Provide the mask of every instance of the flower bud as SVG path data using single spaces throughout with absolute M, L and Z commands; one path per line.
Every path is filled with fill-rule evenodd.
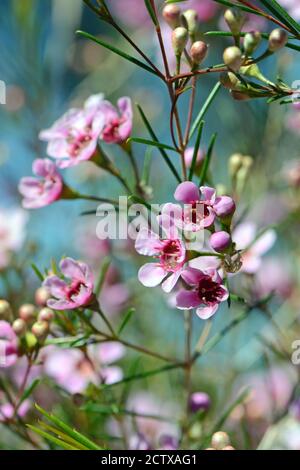
M 190 168 L 192 164 L 194 152 L 194 148 L 193 147 L 189 147 L 185 150 L 184 157 L 187 168 Z M 203 163 L 204 157 L 204 153 L 200 148 L 199 150 L 196 159 L 196 169 L 197 169 L 202 166 L 200 165 Z
M 4 299 L 0 299 L 0 320 L 2 319 L 9 320 L 12 314 L 12 311 L 10 305 L 8 301 Z
M 196 392 L 192 394 L 191 395 L 189 399 L 189 407 L 191 411 L 191 412 L 195 413 L 201 410 L 205 411 L 209 409 L 211 405 L 211 400 L 208 394 L 207 394 L 203 392 Z
M 246 101 L 250 99 L 250 96 L 247 94 L 240 91 L 235 90 L 231 90 L 231 96 L 235 99 L 233 100 L 240 101 Z
M 189 33 L 190 34 L 194 36 L 198 29 L 198 15 L 196 11 L 192 9 L 187 9 L 183 14 L 184 18 L 185 18 Z
M 235 35 L 235 36 L 239 34 L 244 24 L 246 19 L 244 13 L 239 9 L 235 8 L 231 8 L 226 10 L 224 14 L 224 18 L 227 24 L 233 35 Z
M 25 322 L 29 322 L 33 321 L 36 317 L 36 307 L 32 304 L 23 304 L 19 309 L 19 317 L 25 321 Z
M 231 177 L 233 178 L 237 175 L 238 171 L 242 168 L 243 164 L 243 155 L 239 153 L 234 153 L 236 154 L 232 154 L 229 159 L 229 172 Z
M 177 5 L 171 4 L 170 5 L 166 5 L 163 9 L 162 15 L 167 24 L 173 29 L 174 29 L 179 26 L 180 26 L 180 16 L 181 12 L 179 7 Z
M 227 232 L 223 231 L 219 231 L 212 234 L 210 238 L 210 244 L 211 248 L 217 252 L 221 253 L 225 251 L 231 244 L 231 238 L 229 234 Z
M 271 52 L 275 52 L 281 49 L 287 44 L 288 40 L 288 33 L 284 30 L 277 28 L 272 31 L 269 36 L 269 49 Z
M 17 336 L 22 336 L 25 334 L 27 327 L 27 325 L 25 321 L 20 318 L 18 319 L 17 319 L 13 322 L 12 327 L 14 331 Z
M 46 322 L 50 322 L 54 319 L 55 315 L 53 310 L 49 308 L 45 307 L 46 308 L 41 309 L 38 315 L 38 321 L 41 322 L 45 321 Z
M 236 72 L 238 71 L 242 64 L 242 54 L 240 49 L 236 46 L 232 46 L 227 48 L 226 48 L 223 54 L 223 58 L 224 62 L 228 67 L 230 69 Z
M 220 196 L 219 198 L 218 196 L 213 207 L 214 210 L 217 216 L 221 218 L 231 216 L 234 214 L 236 207 L 234 200 L 231 197 L 227 196 Z
M 42 306 L 40 307 L 46 306 L 47 302 L 51 296 L 48 290 L 44 287 L 41 287 L 37 289 L 35 293 L 35 301 L 37 305 Z
M 191 48 L 190 53 L 192 59 L 195 64 L 199 64 L 206 58 L 208 50 L 208 47 L 206 43 L 202 41 L 197 41 L 192 44 Z
M 32 332 L 35 337 L 39 339 L 44 339 L 47 335 L 49 331 L 49 326 L 48 322 L 43 321 L 39 321 L 35 323 L 34 323 L 31 329 Z
M 228 89 L 233 89 L 236 87 L 239 82 L 239 81 L 235 74 L 231 72 L 224 72 L 220 74 L 220 81 L 223 86 Z
M 261 41 L 261 33 L 258 31 L 252 31 L 254 32 L 249 32 L 245 34 L 244 41 L 244 45 L 245 53 L 248 55 L 254 54 L 253 53 L 258 46 Z
M 229 445 L 230 445 L 230 440 L 228 434 L 224 432 L 220 431 L 213 434 L 211 442 L 212 447 L 216 449 L 217 450 L 221 450 L 225 447 Z
M 182 27 L 175 28 L 172 34 L 172 43 L 174 51 L 176 56 L 180 56 L 184 50 L 187 44 L 188 40 L 188 32 L 186 28 Z

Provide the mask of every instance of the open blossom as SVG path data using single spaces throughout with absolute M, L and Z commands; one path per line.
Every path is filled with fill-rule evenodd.
M 98 139 L 105 122 L 105 118 L 104 114 L 101 110 L 101 106 L 103 102 L 103 94 L 93 95 L 85 102 L 83 109 L 74 108 L 70 110 L 54 123 L 51 128 L 43 131 L 39 134 L 40 139 L 48 142 L 47 151 L 48 155 L 56 159 L 57 165 L 61 168 L 71 167 L 91 158 L 96 151 Z
M 2 367 L 6 368 L 12 366 L 17 360 L 18 344 L 18 340 L 11 326 L 8 322 L 4 321 L 0 321 L 0 368 Z
M 12 208 L 8 209 L 0 209 L 0 269 L 5 268 L 9 263 L 11 258 L 11 254 L 16 252 L 21 249 L 25 239 L 26 234 L 25 231 L 25 226 L 27 222 L 28 218 L 27 212 L 21 209 L 15 209 Z
M 224 301 L 228 298 L 228 291 L 225 286 L 222 285 L 222 280 L 216 269 L 211 268 L 204 271 L 199 270 L 189 267 L 181 273 L 181 276 L 187 285 L 191 287 L 191 290 L 181 289 L 176 298 L 177 308 L 182 309 L 190 309 L 197 308 L 196 312 L 199 317 L 206 320 L 216 313 L 220 303 Z
M 93 300 L 93 291 L 94 283 L 92 271 L 88 265 L 82 262 L 73 260 L 72 258 L 65 258 L 60 263 L 60 270 L 64 277 L 70 279 L 69 284 L 63 279 L 55 275 L 48 276 L 43 283 L 43 286 L 47 288 L 53 297 L 47 301 L 47 305 L 51 308 L 58 310 L 73 309 L 88 305 Z
M 183 242 L 179 239 L 177 229 L 171 225 L 168 230 L 166 225 L 161 221 L 163 227 L 167 238 L 161 238 L 155 233 L 147 229 L 141 229 L 136 240 L 135 247 L 138 253 L 147 256 L 151 256 L 156 258 L 157 262 L 144 264 L 139 270 L 138 277 L 141 283 L 147 287 L 155 287 L 162 283 L 162 287 L 165 292 L 170 292 L 177 282 L 179 278 L 186 260 L 186 250 Z
M 256 274 L 262 263 L 262 256 L 270 250 L 276 241 L 276 235 L 275 231 L 271 229 L 264 232 L 261 236 L 256 239 L 257 233 L 257 227 L 251 222 L 246 222 L 237 226 L 233 232 L 232 238 L 236 245 L 236 250 L 246 250 L 242 252 L 242 263 L 241 271 L 250 274 Z
M 105 120 L 104 126 L 102 130 L 101 129 L 100 139 L 109 144 L 113 143 L 120 144 L 124 143 L 129 137 L 131 133 L 132 129 L 132 122 L 133 116 L 131 100 L 127 97 L 123 97 L 118 100 L 118 110 L 108 101 L 104 101 L 101 105 L 101 109 L 103 113 Z
M 45 353 L 44 362 L 44 372 L 55 380 L 57 384 L 72 394 L 84 392 L 88 385 L 92 383 L 99 386 L 102 383 L 110 384 L 121 380 L 123 375 L 121 368 L 112 364 L 122 358 L 125 353 L 125 349 L 121 344 L 114 342 L 108 342 L 98 345 L 88 345 L 86 354 L 82 351 L 78 349 L 64 349 L 53 347 L 49 347 Z
M 55 163 L 46 158 L 47 159 L 36 159 L 33 163 L 33 173 L 38 177 L 23 177 L 20 182 L 19 187 L 19 191 L 24 197 L 22 204 L 25 209 L 30 209 L 43 207 L 53 203 L 60 198 L 63 190 L 63 181 L 61 176 L 58 172 Z

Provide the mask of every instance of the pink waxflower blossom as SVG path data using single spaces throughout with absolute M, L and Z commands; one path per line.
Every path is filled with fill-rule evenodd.
M 113 342 L 109 342 L 98 345 L 88 345 L 86 354 L 82 351 L 78 349 L 63 349 L 55 347 L 49 347 L 44 356 L 44 372 L 55 380 L 57 384 L 72 394 L 84 392 L 88 385 L 92 383 L 99 386 L 102 383 L 110 384 L 121 380 L 123 375 L 121 368 L 112 364 L 122 358 L 125 353 L 125 349 L 120 343 Z
M 22 204 L 24 208 L 31 209 L 43 207 L 51 204 L 60 198 L 63 190 L 63 181 L 61 176 L 58 172 L 55 163 L 46 158 L 47 159 L 36 159 L 33 163 L 32 169 L 37 178 L 33 177 L 23 177 L 20 182 L 19 187 L 19 191 L 24 197 Z
M 26 224 L 28 219 L 28 215 L 25 210 L 12 208 L 6 209 L 1 208 L 0 211 L 0 269 L 5 268 L 9 264 L 12 254 L 20 250 L 24 242 L 26 234 L 25 229 Z
M 144 27 L 146 25 L 150 27 L 152 23 L 148 12 L 144 3 L 139 0 L 110 0 L 110 6 L 112 11 L 118 18 L 123 23 L 129 26 L 129 27 L 140 28 Z
M 4 321 L 0 321 L 0 369 L 1 367 L 5 368 L 10 367 L 17 361 L 18 345 L 18 341 L 17 337 L 14 332 L 10 323 Z
M 178 293 L 176 298 L 177 308 L 182 309 L 191 309 L 196 308 L 197 315 L 202 319 L 207 319 L 216 313 L 220 303 L 224 301 L 228 298 L 228 291 L 226 287 L 222 285 L 222 280 L 216 269 L 211 268 L 204 271 L 199 270 L 189 267 L 181 273 L 181 276 L 187 285 L 191 287 L 191 290 L 182 289 Z
M 112 144 L 110 143 L 120 144 L 124 143 L 129 137 L 131 133 L 132 129 L 132 124 L 133 116 L 131 100 L 127 97 L 123 97 L 118 100 L 118 110 L 108 101 L 104 101 L 101 105 L 101 110 L 104 116 L 105 120 L 104 126 L 100 134 L 100 139 L 107 143 Z
M 188 0 L 187 2 L 182 5 L 187 9 L 193 9 L 197 12 L 200 22 L 203 22 L 211 20 L 215 15 L 220 7 L 217 4 L 210 0 Z
M 67 310 L 85 306 L 91 303 L 93 299 L 93 291 L 94 283 L 93 274 L 89 266 L 82 262 L 73 260 L 72 258 L 65 258 L 60 263 L 60 270 L 64 277 L 70 279 L 69 283 L 56 275 L 51 275 L 47 277 L 43 283 L 43 286 L 47 288 L 53 297 L 47 301 L 47 305 L 51 308 L 58 310 Z
M 242 253 L 242 266 L 239 272 L 244 272 L 250 274 L 256 274 L 262 263 L 262 256 L 270 250 L 276 241 L 276 232 L 272 229 L 266 231 L 256 239 L 257 233 L 257 227 L 251 222 L 246 222 L 237 226 L 233 232 L 232 238 L 236 245 L 236 250 L 244 250 Z
M 193 156 L 194 152 L 194 148 L 192 147 L 188 147 L 185 151 L 184 155 L 185 161 L 187 168 L 190 168 L 192 164 Z M 196 168 L 199 168 L 201 165 L 204 159 L 204 152 L 200 149 L 199 148 L 196 159 Z
M 71 109 L 57 121 L 53 125 L 51 128 L 43 131 L 39 134 L 40 139 L 48 142 L 47 152 L 50 157 L 55 158 L 59 167 L 64 168 L 74 166 L 84 161 L 91 159 L 97 148 L 97 144 L 99 136 L 105 124 L 105 118 L 104 114 L 101 110 L 101 106 L 103 102 L 103 94 L 93 95 L 85 102 L 84 107 L 80 109 L 76 108 Z
M 11 420 L 10 419 L 14 418 L 15 414 L 15 409 L 12 403 L 6 402 L 7 403 L 0 404 L 0 422 L 3 422 Z M 23 418 L 25 417 L 29 410 L 31 405 L 29 400 L 24 400 L 18 408 L 16 413 L 18 417 Z
M 143 255 L 156 257 L 158 262 L 152 263 L 147 263 L 140 268 L 138 275 L 140 282 L 147 287 L 155 287 L 162 283 L 162 287 L 165 292 L 170 292 L 177 282 L 179 278 L 186 260 L 186 250 L 183 242 L 179 238 L 176 228 L 172 225 L 168 228 L 164 221 L 160 220 L 167 238 L 161 238 L 155 233 L 145 228 L 140 230 L 136 240 L 135 247 L 137 252 Z

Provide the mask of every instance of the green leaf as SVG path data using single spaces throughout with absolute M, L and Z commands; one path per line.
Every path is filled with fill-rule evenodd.
M 236 407 L 245 402 L 249 396 L 250 392 L 250 388 L 246 388 L 248 389 L 242 391 L 234 401 L 229 406 L 223 413 L 217 422 L 214 426 L 210 434 L 212 435 L 213 434 L 221 429 L 229 417 Z
M 215 143 L 217 136 L 216 132 L 212 137 L 209 145 L 208 149 L 203 165 L 200 177 L 200 182 L 199 186 L 201 186 L 205 183 L 207 175 L 207 174 L 211 160 L 212 155 Z
M 155 26 L 159 26 L 159 23 L 156 15 L 150 0 L 144 0 L 145 5 L 153 22 Z
M 221 83 L 219 81 L 213 88 L 206 100 L 204 104 L 194 122 L 191 129 L 189 138 L 191 139 L 194 134 L 197 130 L 199 126 L 210 106 L 217 95 L 221 87 Z
M 193 155 L 192 162 L 189 173 L 189 178 L 187 178 L 191 181 L 193 178 L 194 173 L 196 165 L 197 158 L 201 140 L 204 123 L 204 121 L 201 121 L 199 125 L 198 132 Z
M 44 277 L 40 270 L 38 268 L 34 263 L 31 263 L 31 266 L 34 272 L 40 281 L 42 282 L 44 281 Z
M 121 323 L 118 330 L 118 336 L 122 333 L 127 324 L 130 320 L 132 316 L 135 312 L 136 311 L 135 308 L 130 308 L 125 315 L 124 318 Z
M 31 396 L 35 388 L 40 384 L 41 380 L 42 379 L 35 379 L 31 384 L 24 392 L 18 404 L 18 409 L 22 403 L 29 397 Z
M 104 258 L 96 284 L 95 291 L 96 296 L 98 297 L 100 294 L 104 284 L 108 270 L 111 264 L 111 260 L 109 257 L 105 257 L 107 258 Z
M 162 149 L 170 150 L 176 152 L 178 151 L 173 147 L 166 144 L 161 143 L 156 141 L 147 140 L 147 139 L 131 137 L 127 141 L 128 143 L 132 142 L 139 143 L 147 145 L 156 147 Z
M 296 22 L 280 4 L 275 0 L 261 0 L 261 3 L 279 20 L 284 24 L 299 38 L 300 36 L 300 24 Z
M 85 446 L 84 446 L 77 441 L 76 441 L 66 434 L 62 432 L 58 429 L 43 422 L 39 420 L 38 423 L 39 425 L 43 430 L 52 432 L 55 435 L 61 440 L 67 444 L 73 446 L 79 450 L 90 450 Z
M 144 163 L 143 167 L 142 180 L 142 182 L 146 185 L 148 185 L 150 180 L 150 175 L 153 149 L 150 147 L 149 147 L 146 149 Z
M 150 136 L 155 142 L 159 143 L 159 141 L 146 116 L 144 112 L 139 104 L 136 105 L 140 114 L 145 126 L 148 131 Z M 172 162 L 171 162 L 169 157 L 163 148 L 159 148 L 159 150 L 163 158 L 175 177 L 180 184 L 181 180 L 181 179 L 175 167 Z
M 66 450 L 79 450 L 79 448 L 73 446 L 65 442 L 42 430 L 35 426 L 26 424 L 28 425 L 25 425 L 31 430 L 42 437 L 56 445 Z
M 97 38 L 94 36 L 86 32 L 79 30 L 76 33 L 81 36 L 91 40 L 105 48 L 118 55 L 149 72 L 155 75 L 157 75 L 157 74 L 152 68 L 140 61 L 134 57 L 122 51 L 110 44 L 109 44 L 102 40 Z
M 249 13 L 251 13 L 260 16 L 264 16 L 261 14 L 256 10 L 241 4 L 236 3 L 226 0 L 212 0 L 215 1 L 217 3 L 230 7 L 238 8 Z

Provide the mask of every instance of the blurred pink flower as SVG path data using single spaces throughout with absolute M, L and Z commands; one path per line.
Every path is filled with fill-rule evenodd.
M 193 9 L 197 11 L 200 22 L 203 22 L 211 20 L 215 15 L 217 12 L 219 8 L 219 6 L 211 0 L 189 0 L 181 5 L 186 9 Z
M 24 197 L 22 204 L 25 209 L 30 209 L 43 207 L 53 203 L 60 198 L 63 190 L 63 181 L 61 176 L 58 172 L 55 163 L 46 158 L 47 159 L 37 159 L 34 161 L 32 166 L 33 172 L 38 178 L 32 177 L 23 177 L 20 182 L 19 187 L 19 191 Z
M 72 394 L 84 392 L 87 387 L 90 383 L 97 385 L 104 383 L 110 384 L 121 380 L 123 375 L 120 367 L 110 365 L 121 359 L 125 353 L 125 349 L 120 343 L 112 342 L 109 342 L 98 345 L 88 345 L 86 354 L 79 349 L 65 349 L 54 347 L 49 347 L 45 354 L 44 361 L 44 372 L 55 380 L 57 384 Z
M 141 28 L 146 25 L 151 26 L 152 24 L 149 14 L 145 6 L 144 2 L 141 2 L 141 0 L 110 0 L 110 6 L 113 14 L 115 14 L 121 22 L 131 27 L 137 28 Z
M 216 269 L 213 268 L 202 271 L 189 267 L 181 273 L 181 276 L 187 285 L 193 289 L 189 290 L 183 289 L 179 291 L 176 298 L 177 308 L 185 310 L 186 309 L 191 309 L 196 308 L 197 315 L 202 319 L 207 319 L 216 313 L 220 303 L 226 300 L 229 294 L 225 286 L 222 285 L 222 280 Z
M 5 368 L 10 367 L 17 361 L 18 345 L 18 340 L 9 322 L 4 321 L 0 321 L 0 369 L 1 367 Z
M 69 283 L 55 275 L 48 276 L 43 283 L 43 286 L 46 287 L 54 298 L 48 300 L 47 305 L 51 308 L 58 310 L 75 309 L 79 307 L 88 305 L 91 301 L 93 297 L 93 293 L 94 281 L 92 271 L 88 265 L 79 261 L 76 261 L 71 258 L 66 258 L 60 261 L 60 269 L 64 277 L 68 278 L 72 281 Z
M 28 218 L 28 214 L 21 209 L 12 209 L 0 209 L 0 269 L 5 268 L 9 264 L 11 257 L 12 253 L 16 252 L 21 249 L 26 235 L 25 230 L 25 226 L 27 222 Z
M 283 170 L 283 175 L 287 181 L 290 185 L 296 188 L 300 187 L 300 160 L 292 160 L 286 165 L 285 166 Z
M 291 273 L 290 268 L 283 259 L 272 257 L 264 260 L 256 274 L 254 286 L 254 290 L 258 298 L 262 298 L 272 293 L 276 294 L 286 300 L 292 293 L 295 286 L 295 280 Z
M 65 168 L 76 165 L 83 161 L 88 160 L 92 157 L 96 150 L 97 146 L 97 141 L 105 123 L 105 116 L 101 110 L 101 106 L 103 102 L 103 94 L 91 96 L 85 103 L 83 108 L 79 109 L 75 108 L 70 110 L 57 121 L 56 121 L 51 128 L 40 132 L 40 139 L 48 142 L 47 151 L 48 155 L 57 160 L 57 165 L 61 168 Z
M 257 235 L 257 227 L 251 222 L 246 222 L 237 226 L 234 230 L 232 236 L 233 242 L 236 242 L 236 250 L 245 250 L 242 254 L 242 266 L 239 272 L 244 272 L 250 274 L 256 274 L 262 263 L 262 256 L 270 250 L 276 241 L 276 232 L 272 229 L 266 231 L 256 239 Z
M 132 124 L 133 116 L 131 100 L 127 97 L 123 97 L 118 100 L 118 111 L 109 101 L 103 101 L 101 105 L 101 110 L 104 116 L 104 126 L 101 131 L 100 135 L 100 139 L 107 143 L 114 143 L 121 144 L 125 142 L 129 137 L 131 133 L 132 129 Z
M 295 20 L 300 20 L 300 7 L 299 0 L 278 0 L 278 1 L 289 13 Z
M 194 148 L 192 147 L 188 147 L 186 150 L 184 155 L 187 168 L 190 168 L 192 164 L 193 156 L 194 152 Z M 198 152 L 196 160 L 196 168 L 199 168 L 204 159 L 204 152 L 200 149 Z
M 7 402 L 0 405 L 0 422 L 3 422 L 8 421 L 13 418 L 15 414 L 15 410 L 13 405 L 11 403 Z M 16 415 L 21 418 L 25 417 L 30 408 L 31 405 L 29 400 L 24 400 L 18 408 Z

